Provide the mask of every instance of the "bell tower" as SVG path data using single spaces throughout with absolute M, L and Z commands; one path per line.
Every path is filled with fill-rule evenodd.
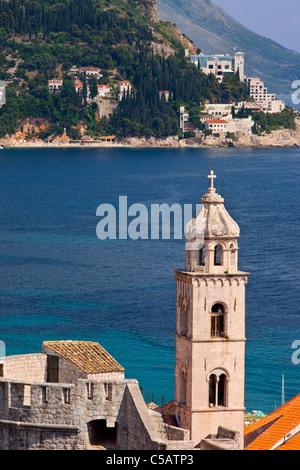
M 215 174 L 211 170 L 208 176 L 210 181 L 208 193 L 203 196 L 198 214 L 186 226 L 186 263 L 185 270 L 175 270 L 176 288 L 175 376 L 175 402 L 177 406 L 177 418 L 181 427 L 190 430 L 190 437 L 196 445 L 210 434 L 216 434 L 219 425 L 244 434 L 244 380 L 245 358 L 245 289 L 249 273 L 238 270 L 238 249 L 239 227 L 230 216 L 224 206 L 224 200 L 216 191 L 214 187 Z

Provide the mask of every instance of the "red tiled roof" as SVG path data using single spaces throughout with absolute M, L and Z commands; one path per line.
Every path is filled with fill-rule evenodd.
M 173 426 L 178 427 L 178 424 L 176 419 L 175 414 L 177 407 L 177 406 L 174 401 L 174 400 L 171 401 L 161 406 L 157 407 L 154 411 L 160 413 L 165 423 L 169 424 Z
M 300 448 L 300 432 L 293 437 L 287 441 L 276 450 L 299 450 Z
M 245 427 L 245 450 L 269 450 L 273 447 L 278 444 L 278 449 L 283 450 L 287 449 L 300 450 L 300 439 L 299 435 L 300 429 L 300 393 L 288 402 L 264 418 L 252 424 Z M 279 444 L 282 439 L 282 445 Z
M 84 372 L 89 374 L 111 372 L 123 372 L 124 369 L 99 343 L 87 341 L 75 341 L 68 340 L 64 341 L 47 341 L 43 342 L 43 345 L 55 353 L 67 360 Z
M 217 123 L 215 124 L 223 123 L 227 123 L 227 121 L 225 120 L 221 120 L 207 119 L 207 122 L 210 123 Z

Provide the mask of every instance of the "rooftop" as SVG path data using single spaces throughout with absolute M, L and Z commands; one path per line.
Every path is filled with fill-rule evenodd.
M 88 374 L 112 372 L 124 372 L 124 368 L 98 343 L 87 341 L 47 341 L 43 342 L 43 345 L 52 351 L 70 362 L 83 372 Z
M 252 424 L 245 427 L 245 450 L 295 450 L 300 449 L 300 393 L 285 404 L 267 416 Z
M 224 124 L 228 122 L 226 120 L 218 119 L 207 119 L 207 122 L 210 123 L 215 123 L 217 124 L 224 123 Z

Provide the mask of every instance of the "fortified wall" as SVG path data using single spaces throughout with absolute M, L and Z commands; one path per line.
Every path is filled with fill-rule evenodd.
M 78 341 L 43 342 L 42 353 L 6 357 L 0 366 L 0 450 L 85 450 L 89 449 L 152 450 L 192 449 L 195 445 L 189 439 L 189 431 L 165 423 L 161 414 L 149 409 L 145 404 L 137 380 L 124 379 L 124 369 L 97 343 Z

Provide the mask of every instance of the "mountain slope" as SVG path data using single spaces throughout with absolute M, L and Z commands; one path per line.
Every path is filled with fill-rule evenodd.
M 207 76 L 185 58 L 185 49 L 189 48 L 191 53 L 195 53 L 195 48 L 172 23 L 158 20 L 155 0 L 67 0 L 63 3 L 59 0 L 5 0 L 0 3 L 0 30 L 0 80 L 5 80 L 7 85 L 6 102 L 0 109 L 0 138 L 17 133 L 22 138 L 32 139 L 33 135 L 43 139 L 63 134 L 74 140 L 80 139 L 83 134 L 94 137 L 115 135 L 119 137 L 133 135 L 163 137 L 180 133 L 178 111 L 180 106 L 186 106 L 195 125 L 201 124 L 199 118 L 200 104 L 207 100 L 215 102 L 234 101 L 248 99 L 247 89 L 236 76 L 228 77 L 220 84 L 214 76 Z M 121 100 L 118 94 L 120 81 L 130 81 L 131 88 Z M 100 75 L 89 77 L 83 68 L 92 66 L 102 70 Z M 101 92 L 105 84 L 109 89 L 109 96 L 98 95 L 98 84 Z M 60 87 L 54 92 L 49 87 L 53 79 Z M 99 112 L 102 107 L 108 108 L 110 112 Z M 43 128 L 37 125 L 37 119 L 43 123 Z M 107 101 L 110 106 L 104 106 L 103 101 Z M 28 130 L 28 118 L 31 123 Z
M 202 52 L 207 54 L 218 53 L 234 53 L 234 48 L 245 53 L 245 73 L 249 76 L 258 76 L 264 81 L 270 92 L 275 92 L 279 94 L 291 94 L 291 83 L 300 77 L 300 54 L 289 50 L 271 40 L 253 32 L 241 24 L 210 0 L 157 0 L 158 15 L 161 20 L 174 22 L 182 32 L 192 39 L 196 47 L 201 48 Z

